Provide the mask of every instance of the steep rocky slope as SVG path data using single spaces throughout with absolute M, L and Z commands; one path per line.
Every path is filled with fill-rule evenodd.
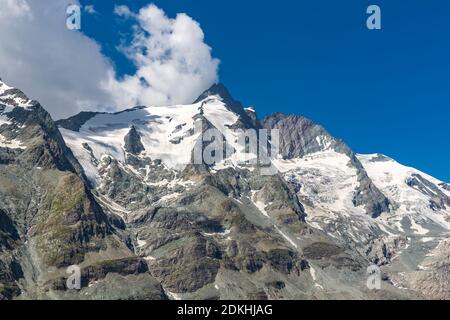
M 38 102 L 29 100 L 20 90 L 9 87 L 0 80 L 0 298 L 79 298 L 79 291 L 66 292 L 66 268 L 77 263 L 82 269 L 82 282 L 84 286 L 97 281 L 101 286 L 113 288 L 116 284 L 110 282 L 103 284 L 106 273 L 116 273 L 115 277 L 121 277 L 122 290 L 135 286 L 135 277 L 140 277 L 149 285 L 140 291 L 138 297 L 154 299 L 165 296 L 160 287 L 147 271 L 147 265 L 128 248 L 122 231 L 114 226 L 114 222 L 97 203 L 86 184 L 82 168 L 66 146 L 55 124 L 49 115 Z M 108 293 L 94 292 L 85 292 L 84 298 L 108 297 Z M 133 298 L 135 293 L 130 290 L 123 293 L 122 298 Z

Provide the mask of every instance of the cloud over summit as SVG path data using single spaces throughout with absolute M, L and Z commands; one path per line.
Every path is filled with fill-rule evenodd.
M 137 68 L 135 75 L 125 77 L 120 81 L 113 79 L 109 82 L 109 88 L 115 95 L 114 100 L 118 101 L 120 105 L 155 104 L 171 104 L 192 102 L 204 89 L 216 81 L 219 61 L 211 57 L 211 48 L 204 43 L 204 34 L 198 23 L 185 14 L 178 14 L 175 19 L 168 18 L 162 10 L 152 4 L 143 8 L 136 14 L 131 14 L 130 10 L 123 7 L 116 9 L 116 13 L 136 20 L 138 26 L 135 30 L 132 42 L 123 49 L 128 58 L 133 61 Z

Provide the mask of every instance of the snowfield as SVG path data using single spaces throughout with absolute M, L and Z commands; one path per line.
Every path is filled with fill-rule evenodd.
M 442 182 L 418 170 L 404 166 L 387 157 L 378 154 L 357 156 L 375 186 L 391 201 L 391 213 L 384 213 L 375 220 L 370 217 L 363 206 L 355 206 L 354 198 L 360 183 L 358 179 L 358 171 L 347 154 L 338 152 L 332 149 L 333 141 L 329 136 L 321 135 L 314 138 L 322 150 L 300 158 L 286 160 L 279 158 L 273 161 L 273 165 L 296 190 L 300 199 L 306 199 L 307 220 L 310 225 L 338 238 L 347 237 L 356 242 L 368 241 L 374 232 L 390 236 L 408 231 L 417 236 L 430 236 L 430 224 L 450 230 L 450 209 L 446 207 L 437 210 L 429 204 L 434 200 L 450 196 L 450 192 L 441 186 Z M 192 152 L 198 140 L 201 139 L 200 132 L 195 126 L 196 120 L 201 115 L 224 135 L 227 142 L 234 150 L 239 150 L 238 133 L 230 128 L 239 121 L 239 116 L 229 109 L 220 96 L 212 95 L 194 104 L 159 107 L 155 106 L 136 108 L 113 114 L 98 114 L 84 123 L 78 131 L 59 128 L 66 142 L 82 165 L 88 178 L 97 186 L 101 181 L 98 162 L 107 156 L 112 157 L 134 172 L 133 168 L 125 164 L 127 155 L 124 146 L 124 139 L 133 126 L 138 133 L 145 150 L 139 156 L 161 161 L 168 170 L 181 171 L 187 164 L 192 162 Z M 211 171 L 215 172 L 231 167 L 240 167 L 237 153 L 233 153 L 227 158 L 211 167 Z M 264 217 L 269 217 L 265 204 L 257 201 L 254 191 L 250 199 Z M 175 191 L 163 197 L 160 201 L 169 201 L 179 196 Z M 250 153 L 249 159 L 258 156 Z
M 396 225 L 399 231 L 403 230 L 401 222 L 405 217 L 409 220 L 410 228 L 416 235 L 426 235 L 429 231 L 422 224 L 431 223 L 435 223 L 444 228 L 450 230 L 450 207 L 442 208 L 439 210 L 433 210 L 430 205 L 430 201 L 443 196 L 450 196 L 450 192 L 441 187 L 442 182 L 416 169 L 402 165 L 392 159 L 385 157 L 381 160 L 377 160 L 380 155 L 358 155 L 359 160 L 361 161 L 371 179 L 375 184 L 392 202 L 397 204 L 398 208 L 388 217 L 383 217 L 388 221 Z M 429 185 L 423 184 L 422 190 L 415 186 L 408 185 L 412 178 L 421 176 Z
M 181 105 L 165 107 L 152 106 L 143 108 L 137 108 L 114 114 L 98 114 L 86 122 L 78 132 L 59 128 L 67 144 L 72 150 L 81 163 L 91 181 L 97 182 L 99 178 L 97 167 L 92 163 L 91 151 L 86 148 L 87 144 L 97 160 L 106 155 L 110 156 L 119 161 L 125 162 L 124 138 L 130 130 L 131 126 L 135 127 L 141 138 L 145 151 L 141 156 L 147 156 L 154 160 L 161 160 L 168 169 L 181 170 L 192 161 L 192 152 L 196 143 L 200 137 L 200 132 L 195 130 L 195 117 L 203 113 L 207 120 L 223 132 L 228 132 L 226 126 L 234 124 L 239 119 L 236 115 L 226 110 L 223 103 L 219 98 L 210 97 L 203 101 L 190 105 Z

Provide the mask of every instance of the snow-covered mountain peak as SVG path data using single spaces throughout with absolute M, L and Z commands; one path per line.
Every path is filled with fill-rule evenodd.
M 19 107 L 27 109 L 33 107 L 35 102 L 28 98 L 23 92 L 18 89 L 8 86 L 7 84 L 0 80 L 0 113 L 4 114 L 10 112 L 14 107 Z
M 223 84 L 219 83 L 213 85 L 199 96 L 195 102 L 199 102 L 209 97 L 214 96 L 218 97 L 226 103 L 231 104 L 229 103 L 235 102 L 234 98 L 233 98 L 228 90 Z
M 425 227 L 430 224 L 429 229 L 436 228 L 437 225 L 445 229 L 450 230 L 450 191 L 445 188 L 445 184 L 441 181 L 412 167 L 405 166 L 388 157 L 378 154 L 370 155 L 358 155 L 358 158 L 362 163 L 370 178 L 378 188 L 389 198 L 395 209 L 391 214 L 386 216 L 386 219 L 393 221 L 399 230 L 404 230 L 403 218 L 407 217 L 413 228 L 419 234 L 427 234 L 429 230 Z
M 17 136 L 21 130 L 26 126 L 23 123 L 23 119 L 17 119 L 21 118 L 18 114 L 25 110 L 29 112 L 35 104 L 35 102 L 27 98 L 23 92 L 15 88 L 9 86 L 0 79 L 0 148 L 17 149 L 24 149 L 26 148 Z M 20 112 L 14 112 L 18 110 Z
M 238 115 L 241 121 L 246 127 L 250 127 L 255 125 L 254 118 L 255 115 L 251 114 L 249 115 L 248 111 L 244 109 L 243 105 L 232 96 L 227 88 L 223 84 L 219 83 L 212 86 L 198 97 L 194 103 L 210 99 L 210 98 L 217 99 L 223 102 L 227 109 L 232 112 Z
M 105 155 L 110 156 L 120 162 L 125 164 L 129 152 L 126 141 L 135 143 L 140 151 L 138 156 L 155 160 L 159 160 L 169 169 L 181 170 L 192 161 L 192 152 L 202 132 L 196 131 L 196 121 L 204 119 L 233 142 L 235 137 L 229 136 L 228 129 L 239 121 L 240 115 L 232 111 L 221 95 L 208 94 L 201 100 L 191 105 L 157 106 L 140 107 L 126 110 L 118 113 L 82 113 L 67 120 L 57 121 L 66 142 L 73 151 L 85 169 L 87 176 L 93 181 L 99 181 L 98 163 Z
M 445 183 L 417 169 L 403 165 L 393 159 L 381 154 L 372 154 L 366 155 L 358 154 L 357 156 L 367 170 L 373 181 L 377 184 L 385 186 L 388 185 L 406 185 L 421 192 L 427 192 L 432 190 L 425 190 L 430 189 L 438 188 L 432 193 L 441 192 L 450 196 L 450 191 L 446 190 Z M 416 185 L 412 183 L 413 178 L 419 178 L 425 186 L 425 188 L 420 188 Z M 430 182 L 433 186 L 429 185 Z

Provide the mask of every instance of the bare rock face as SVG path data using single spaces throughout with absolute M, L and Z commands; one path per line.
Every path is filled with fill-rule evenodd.
M 67 119 L 62 119 L 55 122 L 56 125 L 59 126 L 78 132 L 83 124 L 90 119 L 96 115 L 100 113 L 96 112 L 80 112 L 80 113 L 74 116 Z
M 408 238 L 403 236 L 391 236 L 391 237 L 375 239 L 368 244 L 366 249 L 366 253 L 369 258 L 375 264 L 379 266 L 385 265 L 389 264 L 396 255 L 402 250 L 407 247 L 408 243 Z
M 18 91 L 8 90 L 8 99 L 0 99 L 0 115 L 2 122 L 0 129 L 0 159 L 4 159 L 0 165 L 0 299 L 13 299 L 19 296 L 23 298 L 47 298 L 68 295 L 74 297 L 84 295 L 83 290 L 70 292 L 65 287 L 66 268 L 72 265 L 77 265 L 83 270 L 97 270 L 99 265 L 109 265 L 105 272 L 98 272 L 95 281 L 99 281 L 109 273 L 119 273 L 125 279 L 130 275 L 141 274 L 151 278 L 145 263 L 142 268 L 127 268 L 123 263 L 123 259 L 138 259 L 127 246 L 122 236 L 111 223 L 108 216 L 96 201 L 87 184 L 82 168 L 71 152 L 66 146 L 60 133 L 50 116 L 37 102 L 28 100 L 24 94 Z M 124 286 L 121 298 L 126 298 L 131 289 Z
M 448 191 L 450 191 L 450 185 L 446 183 L 441 183 L 440 186 L 444 189 Z
M 125 137 L 124 146 L 125 151 L 126 151 L 134 155 L 139 155 L 142 151 L 146 150 L 145 149 L 141 141 L 141 138 L 139 134 L 134 126 L 132 126 L 129 132 Z
M 280 130 L 280 150 L 282 150 L 282 156 L 287 159 L 300 158 L 308 154 L 319 152 L 329 148 L 337 151 L 350 153 L 350 151 L 344 143 L 331 137 L 325 129 L 309 120 L 303 117 L 295 115 L 287 115 L 279 113 L 276 113 L 265 118 L 263 122 L 264 127 L 268 129 L 276 129 Z
M 410 288 L 417 292 L 419 292 L 428 299 L 446 300 L 450 299 L 450 294 L 449 290 L 450 286 L 450 279 L 449 275 L 450 267 L 450 239 L 442 239 L 437 246 L 420 264 L 417 271 L 403 272 L 396 274 L 393 278 L 397 285 L 406 288 Z
M 435 210 L 436 209 L 446 209 L 447 206 L 450 206 L 450 197 L 442 190 L 437 186 L 422 176 L 418 174 L 413 174 L 407 181 L 407 185 L 418 190 L 422 193 L 430 197 L 430 207 Z M 446 191 L 445 185 L 443 185 Z

